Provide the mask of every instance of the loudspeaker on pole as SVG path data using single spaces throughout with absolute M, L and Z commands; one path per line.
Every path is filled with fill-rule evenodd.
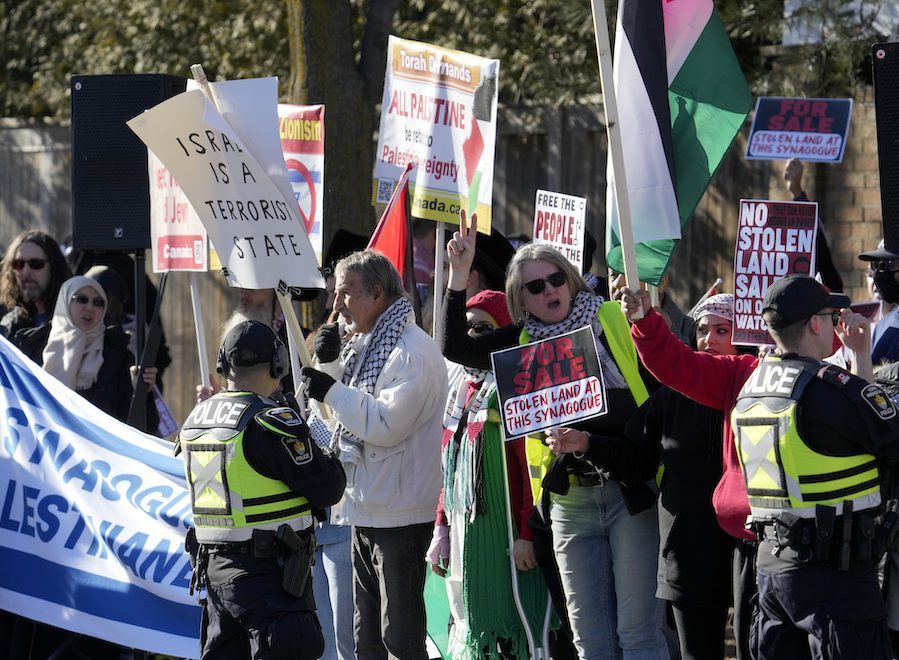
M 72 184 L 72 230 L 74 247 L 83 250 L 137 250 L 150 248 L 149 205 L 149 185 L 147 149 L 125 123 L 136 115 L 185 90 L 187 79 L 159 74 L 127 74 L 123 75 L 76 75 L 71 78 Z

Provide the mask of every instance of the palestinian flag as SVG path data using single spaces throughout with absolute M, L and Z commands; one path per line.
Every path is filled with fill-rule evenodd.
M 634 239 L 640 279 L 658 285 L 682 231 L 753 105 L 750 91 L 712 0 L 621 0 L 619 6 L 613 75 L 616 92 Z M 608 265 L 619 272 L 623 270 L 610 158 L 608 174 L 606 240 Z

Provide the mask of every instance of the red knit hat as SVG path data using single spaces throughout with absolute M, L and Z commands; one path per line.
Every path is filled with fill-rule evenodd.
M 501 291 L 491 290 L 484 290 L 473 296 L 466 303 L 466 309 L 476 308 L 482 310 L 494 318 L 500 327 L 511 324 L 512 320 L 508 310 L 505 294 Z

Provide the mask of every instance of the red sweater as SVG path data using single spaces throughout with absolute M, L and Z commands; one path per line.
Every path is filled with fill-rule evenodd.
M 660 382 L 705 406 L 724 411 L 723 438 L 723 474 L 713 494 L 713 504 L 720 526 L 733 537 L 753 540 L 756 536 L 743 527 L 750 512 L 742 470 L 737 456 L 731 428 L 730 415 L 740 389 L 758 363 L 758 359 L 750 355 L 715 355 L 691 350 L 670 331 L 661 315 L 653 310 L 644 318 L 632 324 L 632 334 L 641 362 Z

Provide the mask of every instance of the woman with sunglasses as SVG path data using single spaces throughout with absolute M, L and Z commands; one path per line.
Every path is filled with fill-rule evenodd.
M 582 454 L 566 453 L 552 459 L 543 443 L 528 437 L 528 453 L 535 499 L 544 517 L 548 516 L 569 620 L 579 658 L 668 658 L 668 650 L 662 631 L 662 603 L 655 598 L 658 539 L 654 494 L 646 483 L 628 486 L 599 471 Z M 618 306 L 595 294 L 570 262 L 557 251 L 547 246 L 529 245 L 520 248 L 508 266 L 506 288 L 509 310 L 514 323 L 477 337 L 467 336 L 464 312 L 464 288 L 474 255 L 477 220 L 474 215 L 468 228 L 464 212 L 460 214 L 460 228 L 446 247 L 450 270 L 445 309 L 444 356 L 472 368 L 490 368 L 490 353 L 517 344 L 547 338 L 586 326 L 593 328 L 605 380 L 610 413 L 575 427 L 609 436 L 623 436 L 625 424 L 647 395 L 633 352 L 621 347 L 630 345 L 628 326 Z
M 128 337 L 120 325 L 107 326 L 104 321 L 108 300 L 103 287 L 95 280 L 82 276 L 75 276 L 65 281 L 61 286 L 51 321 L 43 326 L 19 330 L 12 341 L 34 361 L 42 365 L 45 370 L 99 408 L 120 420 L 127 420 L 137 370 L 132 353 L 128 349 Z M 155 382 L 156 368 L 147 368 L 144 373 L 144 379 L 151 388 Z

